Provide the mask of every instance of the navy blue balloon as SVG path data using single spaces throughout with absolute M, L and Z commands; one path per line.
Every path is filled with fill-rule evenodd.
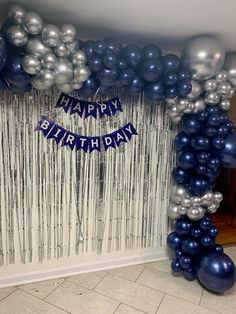
M 127 87 L 128 92 L 130 92 L 132 94 L 136 94 L 142 92 L 145 86 L 145 85 L 142 79 L 137 76 L 135 76 L 131 81 L 131 82 Z
M 170 248 L 174 250 L 178 248 L 181 248 L 182 239 L 181 238 L 176 232 L 172 232 L 168 235 L 167 239 L 167 243 Z
M 182 119 L 182 130 L 188 135 L 199 133 L 199 132 L 201 128 L 201 124 L 196 118 L 194 115 L 184 115 Z
M 191 92 L 192 88 L 192 83 L 191 85 L 190 81 L 183 81 L 185 80 L 181 81 L 178 84 L 178 90 L 180 95 L 184 97 L 188 95 Z
M 213 246 L 214 244 L 214 240 L 211 236 L 207 235 L 203 236 L 200 242 L 202 246 L 208 248 Z
M 218 152 L 219 155 L 221 159 L 223 166 L 227 168 L 236 168 L 236 134 L 235 132 L 227 135 L 228 136 L 224 138 L 225 144 L 224 148 Z
M 197 156 L 197 161 L 201 164 L 205 164 L 209 161 L 211 156 L 208 152 L 204 151 L 202 151 L 198 153 Z
M 232 121 L 228 121 L 225 125 L 229 131 L 233 130 L 234 128 L 234 123 Z
M 208 216 L 206 216 L 202 218 L 199 222 L 199 226 L 202 230 L 207 231 L 205 230 L 209 230 L 212 225 L 212 219 Z
M 222 125 L 221 124 L 217 130 L 217 135 L 225 137 L 223 136 L 225 136 L 229 133 L 229 129 L 223 124 Z
M 179 151 L 183 149 L 188 148 L 190 145 L 190 138 L 186 133 L 182 132 L 181 132 L 177 134 L 175 138 L 174 143 L 176 150 Z
M 196 279 L 196 272 L 194 268 L 187 268 L 189 269 L 185 269 L 183 272 L 183 275 L 186 280 L 191 281 L 195 279 Z
M 9 86 L 8 86 L 11 91 L 15 94 L 24 94 L 31 91 L 32 87 L 32 85 L 28 83 L 29 84 L 23 85 L 17 85 L 9 84 Z
M 179 151 L 177 158 L 177 162 L 178 166 L 186 170 L 191 169 L 192 169 L 196 166 L 196 162 L 195 153 L 192 151 L 189 150 Z
M 203 122 L 207 120 L 209 115 L 207 111 L 205 110 L 203 111 L 202 111 L 196 114 L 196 117 L 198 121 L 203 121 Z
M 127 64 L 125 60 L 123 58 L 119 58 L 121 59 L 118 59 L 117 65 L 117 69 L 120 70 L 125 70 L 127 68 Z
M 179 71 L 178 75 L 178 79 L 179 81 L 184 80 L 184 81 L 188 80 L 187 81 L 191 79 L 191 76 L 189 72 L 184 70 L 180 70 L 182 71 Z
M 202 237 L 203 236 L 203 232 L 200 228 L 194 227 L 191 229 L 191 235 L 193 238 L 198 239 Z
M 161 77 L 163 73 L 164 68 L 162 63 L 160 59 L 147 59 L 143 61 L 140 66 L 140 73 L 142 78 L 147 82 L 153 82 L 158 81 Z
M 103 63 L 106 68 L 111 69 L 116 68 L 117 66 L 117 61 L 118 63 L 117 56 L 114 52 L 110 51 L 112 52 L 106 52 L 103 57 Z
M 0 35 L 0 71 L 2 71 L 2 69 L 3 69 L 6 62 L 6 59 L 7 55 L 5 43 L 3 38 Z
M 164 91 L 164 86 L 161 82 L 157 82 L 152 84 L 147 85 L 145 91 L 145 95 L 150 99 L 155 101 L 159 101 L 165 99 L 165 93 L 164 95 L 165 89 Z
M 220 158 L 219 158 L 216 156 L 212 156 L 208 162 L 207 165 L 209 168 L 217 170 L 221 166 L 221 162 Z
M 180 264 L 179 260 L 175 259 L 177 260 L 173 260 L 171 264 L 171 268 L 173 272 L 178 272 L 182 271 L 182 268 Z
M 141 48 L 136 45 L 130 44 L 131 45 L 127 45 L 123 50 L 123 56 L 125 60 L 129 66 L 136 67 L 138 66 L 142 58 L 142 52 Z
M 224 249 L 223 251 L 223 246 L 219 244 L 215 244 L 214 249 L 214 251 L 219 253 L 223 253 Z
M 130 85 L 135 76 L 135 73 L 133 69 L 131 68 L 126 68 L 119 71 L 119 76 L 118 78 L 121 84 L 124 86 Z
M 96 54 L 100 56 L 104 54 L 106 50 L 106 45 L 104 41 L 99 40 L 99 41 L 94 42 L 93 45 L 93 52 Z
M 219 107 L 215 105 L 216 106 L 208 106 L 206 107 L 206 111 L 211 114 L 216 114 L 220 113 L 220 111 Z
M 187 235 L 190 233 L 192 227 L 192 223 L 191 222 L 188 218 L 184 217 L 182 217 L 178 219 L 177 220 L 175 224 L 176 231 L 180 236 Z
M 171 86 L 176 84 L 178 80 L 178 76 L 176 72 L 168 71 L 167 70 L 164 74 L 163 80 L 166 85 Z
M 208 118 L 208 124 L 211 126 L 219 126 L 221 123 L 221 119 L 219 114 L 215 113 L 214 114 L 210 114 Z
M 172 54 L 168 54 L 164 56 L 163 55 L 162 60 L 163 64 L 165 68 L 165 70 L 177 72 L 179 69 L 180 63 L 179 59 L 176 55 Z
M 206 171 L 205 175 L 210 179 L 214 180 L 215 179 L 219 176 L 220 172 L 220 169 L 217 169 L 206 167 Z
M 172 171 L 172 177 L 176 183 L 183 184 L 187 183 L 189 179 L 189 175 L 188 175 L 187 171 L 179 167 L 175 167 Z
M 207 170 L 206 166 L 201 164 L 200 164 L 196 166 L 196 171 L 198 174 L 205 175 Z
M 85 53 L 87 57 L 88 58 L 92 56 L 94 56 L 95 52 L 95 45 L 96 43 L 92 40 L 87 40 L 89 41 L 85 41 L 82 45 L 82 49 Z
M 102 70 L 103 66 L 103 62 L 100 56 L 93 55 L 95 56 L 90 57 L 88 61 L 88 65 L 91 71 L 93 72 L 97 72 L 101 70 Z
M 211 140 L 211 142 L 213 147 L 218 150 L 222 150 L 223 149 L 225 145 L 225 141 L 223 137 L 217 136 L 215 137 Z
M 208 234 L 212 237 L 214 238 L 218 236 L 217 235 L 219 234 L 219 229 L 213 226 L 208 230 Z
M 232 288 L 235 283 L 236 279 L 236 274 L 234 262 L 232 261 L 230 257 L 223 253 L 214 252 L 212 253 L 207 253 L 202 256 L 197 266 L 197 277 L 204 287 L 211 291 L 218 293 L 222 293 Z
M 206 179 L 202 176 L 195 176 L 190 179 L 189 186 L 188 186 L 191 193 L 197 196 L 201 196 L 207 192 L 208 188 L 208 183 Z
M 205 135 L 209 137 L 213 137 L 217 135 L 217 129 L 215 127 L 209 126 L 205 128 L 204 133 Z
M 105 87 L 110 87 L 115 85 L 117 80 L 117 71 L 113 69 L 107 69 L 103 68 L 97 75 L 97 79 L 99 80 L 101 85 Z
M 178 94 L 178 90 L 176 86 L 170 86 L 168 87 L 167 87 L 165 92 L 166 98 L 168 98 L 173 99 L 177 97 L 179 93 Z
M 78 90 L 78 94 L 81 95 L 88 97 L 92 96 L 96 93 L 97 89 L 98 91 L 99 83 L 95 77 L 91 76 L 83 83 L 82 89 Z
M 0 92 L 6 89 L 7 87 L 6 81 L 5 80 L 1 74 L 0 77 Z
M 184 269 L 186 269 L 191 268 L 192 264 L 192 260 L 191 257 L 187 256 L 183 256 L 179 259 L 181 267 Z
M 200 135 L 196 135 L 191 141 L 191 147 L 195 150 L 208 150 L 210 145 L 210 143 L 209 139 L 205 136 Z
M 145 59 L 150 59 L 157 58 L 161 57 L 162 54 L 160 48 L 157 46 L 153 44 L 149 44 L 144 46 L 142 52 L 144 60 Z
M 175 252 L 175 254 L 178 259 L 182 257 L 183 255 L 183 251 L 180 249 L 176 249 Z
M 199 246 L 198 242 L 193 239 L 189 238 L 191 239 L 187 239 L 182 242 L 182 248 L 183 252 L 191 256 L 195 256 L 196 255 L 200 252 L 199 250 Z
M 107 38 L 103 40 L 105 41 L 104 42 L 106 47 L 106 51 L 109 51 L 113 53 L 118 56 L 121 53 L 122 47 L 121 43 L 117 40 L 113 38 Z

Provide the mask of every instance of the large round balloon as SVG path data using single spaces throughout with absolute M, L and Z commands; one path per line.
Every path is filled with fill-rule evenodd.
M 234 132 L 235 133 L 230 133 L 225 139 L 224 137 L 225 144 L 224 148 L 220 150 L 219 150 L 218 154 L 219 154 L 222 160 L 223 166 L 227 168 L 236 168 L 236 133 Z
M 234 262 L 227 255 L 223 253 L 214 252 L 212 253 L 203 254 L 197 266 L 197 276 L 199 280 L 203 285 L 203 286 L 212 291 L 218 293 L 222 293 L 232 288 L 235 283 L 236 279 L 236 274 Z
M 194 38 L 188 43 L 183 52 L 181 57 L 182 61 L 183 67 L 188 70 L 192 73 L 192 77 L 194 80 L 201 81 L 207 80 L 217 74 L 221 69 L 224 63 L 225 57 L 225 51 L 222 45 L 214 38 L 210 36 L 199 36 Z
M 230 82 L 233 86 L 235 89 L 236 85 L 236 53 L 232 53 L 228 55 L 227 54 L 223 68 L 228 72 L 228 77 Z
M 2 70 L 5 64 L 6 60 L 6 48 L 4 40 L 0 35 L 0 71 Z

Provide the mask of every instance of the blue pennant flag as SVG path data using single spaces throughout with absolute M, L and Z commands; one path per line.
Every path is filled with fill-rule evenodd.
M 90 154 L 93 150 L 97 150 L 99 153 L 101 150 L 101 137 L 99 136 L 95 137 L 89 137 L 89 152 Z
M 102 138 L 103 143 L 105 151 L 110 147 L 115 148 L 116 148 L 115 138 L 114 137 L 114 133 L 110 133 L 112 134 L 103 135 Z
M 42 131 L 43 134 L 46 138 L 48 134 L 53 127 L 55 123 L 51 120 L 48 118 L 44 116 L 42 116 L 35 129 L 35 131 Z
M 111 116 L 110 104 L 109 106 L 110 101 L 105 101 L 103 102 L 99 102 L 98 104 L 98 108 L 99 116 L 101 119 L 104 115 Z
M 109 104 L 111 111 L 113 115 L 118 111 L 122 111 L 121 112 L 123 111 L 121 104 L 121 103 L 118 97 L 114 98 L 110 100 L 109 99 Z
M 56 104 L 56 108 L 62 107 L 66 113 L 67 113 L 71 105 L 73 104 L 74 98 L 64 93 L 61 93 L 61 94 Z
M 62 145 L 63 146 L 68 146 L 72 149 L 70 150 L 73 150 L 77 141 L 78 135 L 75 135 L 77 134 L 71 132 L 67 132 L 63 140 Z
M 89 139 L 89 137 L 83 136 L 78 135 L 77 138 L 77 142 L 76 144 L 77 150 L 83 149 L 86 153 L 88 151 Z
M 124 133 L 122 129 L 118 129 L 120 130 L 115 131 L 113 134 L 116 145 L 119 147 L 120 143 L 122 142 L 126 143 L 127 141 Z
M 85 106 L 85 115 L 84 117 L 85 119 L 89 117 L 89 116 L 93 116 L 96 119 L 97 118 L 98 104 L 93 102 L 88 102 Z
M 82 118 L 85 108 L 85 102 L 77 99 L 74 99 L 74 101 L 72 105 L 71 104 L 70 115 L 77 113 L 75 114 L 77 114 Z
M 129 123 L 125 125 L 122 129 L 129 140 L 131 139 L 133 135 L 138 135 L 137 131 L 136 130 L 132 124 L 130 123 Z
M 54 124 L 54 126 L 51 131 L 51 133 L 50 131 L 47 137 L 49 139 L 55 139 L 56 143 L 59 144 L 59 143 L 63 137 L 66 133 L 67 131 L 63 128 L 60 126 L 56 124 Z

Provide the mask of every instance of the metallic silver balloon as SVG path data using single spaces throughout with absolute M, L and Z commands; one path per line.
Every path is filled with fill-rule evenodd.
M 188 208 L 187 213 L 187 215 L 190 220 L 197 221 L 203 218 L 205 214 L 205 212 L 206 212 L 204 208 L 200 206 L 196 207 L 192 207 Z
M 213 203 L 214 197 L 213 193 L 210 191 L 206 193 L 202 196 L 202 203 L 201 201 L 202 206 L 209 206 Z
M 11 44 L 14 46 L 18 47 L 22 47 L 23 46 L 27 43 L 28 39 L 28 35 L 23 28 L 19 25 L 11 25 L 7 30 L 7 31 L 6 35 L 9 42 Z
M 63 43 L 61 43 L 55 48 L 54 49 L 55 54 L 59 57 L 67 57 L 69 53 L 68 54 L 68 50 L 65 44 Z
M 51 70 L 55 68 L 57 64 L 57 58 L 52 52 L 48 52 L 44 54 L 41 57 L 41 63 L 43 67 L 47 69 L 51 69 Z
M 69 24 L 64 24 L 61 29 L 61 38 L 64 43 L 71 43 L 75 40 L 77 31 L 76 32 L 76 28 L 73 25 Z
M 66 44 L 67 52 L 68 50 L 68 55 L 70 55 L 70 56 L 77 51 L 81 49 L 80 48 L 79 42 L 80 41 L 76 40 L 70 43 Z
M 55 74 L 55 83 L 58 85 L 63 85 L 71 82 L 73 78 L 73 66 L 71 62 L 68 59 L 64 58 L 58 58 L 57 63 L 57 64 L 54 70 Z
M 195 106 L 193 113 L 197 113 L 202 111 L 205 110 L 206 106 L 206 104 L 204 100 L 200 98 L 194 102 L 194 106 Z
M 191 198 L 185 197 L 181 200 L 180 205 L 182 205 L 184 207 L 188 208 L 192 205 L 192 201 Z
M 69 83 L 66 84 L 58 85 L 57 86 L 60 91 L 68 94 L 72 92 L 73 90 L 73 88 L 71 84 Z
M 11 5 L 8 12 L 8 16 L 12 23 L 13 22 L 15 24 L 22 24 L 24 17 L 26 13 L 26 12 L 25 8 L 18 4 L 14 4 L 12 5 Z
M 214 194 L 214 202 L 219 203 L 223 200 L 223 196 L 221 192 L 215 191 L 217 192 L 214 192 L 213 196 Z
M 47 46 L 52 47 L 57 47 L 60 43 L 60 31 L 58 27 L 54 25 L 50 24 L 49 24 L 45 26 L 42 32 L 42 37 L 43 41 Z
M 43 21 L 41 17 L 38 13 L 29 11 L 25 15 L 23 21 L 23 26 L 27 33 L 28 33 L 32 35 L 36 35 L 40 33 L 42 33 L 41 32 L 43 28 Z
M 184 68 L 189 70 L 192 74 L 192 79 L 199 81 L 203 81 L 208 79 L 212 77 L 218 73 L 221 69 L 224 63 L 225 57 L 225 51 L 222 45 L 214 38 L 210 36 L 199 36 L 194 38 L 188 43 L 183 52 L 181 57 Z
M 224 111 L 228 111 L 230 109 L 231 105 L 230 100 L 227 98 L 223 99 L 222 99 L 219 104 L 219 107 Z
M 169 106 L 170 104 L 170 106 L 174 104 L 176 105 L 178 102 L 178 98 L 173 98 L 175 99 L 169 98 L 168 98 L 165 100 L 167 105 Z
M 196 81 L 192 80 L 191 82 L 192 88 L 191 92 L 187 95 L 187 98 L 191 100 L 196 100 L 200 95 L 202 91 L 202 88 L 200 84 Z
M 210 92 L 212 92 L 216 90 L 217 86 L 217 81 L 214 79 L 209 79 L 211 80 L 207 80 L 204 84 L 204 87 L 205 91 Z
M 41 70 L 41 63 L 37 55 L 26 55 L 22 60 L 22 66 L 25 72 L 26 72 L 32 75 L 38 74 Z
M 195 107 L 194 103 L 193 102 L 189 102 L 188 107 L 183 110 L 184 113 L 192 113 L 194 111 Z
M 171 117 L 170 116 L 171 122 L 173 122 L 174 124 L 178 124 L 181 120 L 181 115 L 177 115 L 179 116 Z
M 171 189 L 171 200 L 175 203 L 180 204 L 182 199 L 183 199 L 183 198 L 188 196 L 188 194 L 185 187 L 181 185 L 174 184 Z
M 200 206 L 201 204 L 201 200 L 202 202 L 201 197 L 198 197 L 196 196 L 191 198 L 193 206 Z
M 219 82 L 217 86 L 217 92 L 222 95 L 228 95 L 228 93 L 231 89 L 231 84 L 228 82 L 221 81 L 223 82 Z
M 219 207 L 219 205 L 217 204 L 211 204 L 207 209 L 208 212 L 212 214 L 216 212 Z
M 169 107 L 168 111 L 168 115 L 171 117 L 174 117 L 180 114 L 178 113 L 180 112 L 177 106 L 178 105 L 171 105 L 173 106 Z
M 235 91 L 232 87 L 228 92 L 226 96 L 230 98 L 234 96 L 235 92 Z
M 228 77 L 228 73 L 224 70 L 221 70 L 216 76 L 215 78 L 217 82 L 227 81 Z
M 167 209 L 167 213 L 168 217 L 172 219 L 176 219 L 180 217 L 180 214 L 178 212 L 179 206 L 175 204 L 171 203 L 170 203 Z
M 219 93 L 215 92 L 209 92 L 205 94 L 205 102 L 210 105 L 214 105 L 219 103 L 220 99 L 220 97 Z
M 232 53 L 227 55 L 226 56 L 225 62 L 223 68 L 223 69 L 227 71 L 228 73 L 228 78 L 229 82 L 233 85 L 234 88 L 236 88 L 236 53 Z
M 89 77 L 91 73 L 88 67 L 86 66 L 76 66 L 74 70 L 74 77 L 78 80 L 82 82 L 86 81 Z
M 178 214 L 181 215 L 186 215 L 187 211 L 187 208 L 183 206 L 178 206 Z
M 183 98 L 182 100 L 181 98 L 177 104 L 177 107 L 179 111 L 183 111 L 184 110 L 188 107 L 189 103 L 189 101 L 188 100 Z
M 26 54 L 32 54 L 41 55 L 46 53 L 47 52 L 51 51 L 50 48 L 49 48 L 43 43 L 41 39 L 37 37 L 34 37 L 29 39 L 25 47 L 25 50 Z
M 82 87 L 83 83 L 75 79 L 74 78 L 71 82 L 71 86 L 72 86 L 74 90 L 78 90 Z
M 81 50 L 77 50 L 79 51 L 74 52 L 72 56 L 71 60 L 73 64 L 73 65 L 77 66 L 78 65 L 85 65 L 87 60 L 85 53 Z
M 54 80 L 55 76 L 53 72 L 53 71 L 47 69 L 43 69 L 40 73 L 32 77 L 34 78 L 31 79 L 31 83 L 34 88 L 38 90 L 46 90 L 53 86 L 54 84 Z

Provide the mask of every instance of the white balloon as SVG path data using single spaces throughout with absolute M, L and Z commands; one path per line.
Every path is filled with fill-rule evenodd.
M 216 191 L 215 193 L 214 191 L 213 197 L 214 195 L 214 200 L 216 203 L 220 203 L 223 199 L 223 196 L 221 192 Z
M 228 111 L 230 109 L 231 105 L 230 100 L 227 98 L 223 99 L 222 99 L 219 104 L 220 108 L 224 111 Z
M 217 86 L 217 81 L 214 79 L 210 79 L 206 81 L 205 80 L 204 87 L 205 91 L 210 92 L 212 92 L 216 90 Z
M 193 113 L 197 113 L 202 111 L 205 110 L 206 106 L 206 104 L 204 100 L 200 98 L 194 102 L 194 106 L 195 106 Z
M 199 206 L 197 207 L 192 207 L 188 208 L 187 213 L 187 215 L 190 220 L 197 221 L 203 218 L 205 214 L 205 209 L 203 207 Z
M 221 70 L 216 76 L 215 78 L 218 82 L 227 81 L 228 78 L 228 74 L 225 70 Z
M 79 50 L 75 52 L 72 55 L 71 62 L 72 60 L 73 65 L 77 66 L 78 65 L 85 65 L 87 60 L 85 53 L 81 50 Z
M 61 43 L 56 47 L 54 49 L 55 54 L 59 57 L 67 57 L 69 53 L 68 54 L 68 50 L 65 44 L 63 43 Z
M 176 219 L 181 216 L 180 215 L 178 212 L 179 208 L 179 206 L 178 205 L 171 203 L 170 203 L 167 209 L 167 213 L 169 218 L 172 219 Z

